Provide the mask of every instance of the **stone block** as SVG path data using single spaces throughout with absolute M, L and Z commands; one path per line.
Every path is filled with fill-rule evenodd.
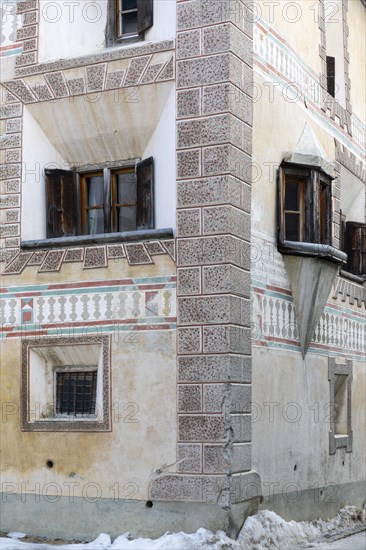
M 213 56 L 177 61 L 177 88 L 184 88 L 200 86 L 220 82 L 225 82 L 230 80 L 230 53 L 226 53 Z M 241 80 L 241 75 L 239 75 L 239 80 Z
M 219 323 L 227 323 L 240 324 L 241 310 L 240 298 L 228 295 L 222 296 L 188 297 L 182 297 L 178 298 L 178 325 L 216 324 Z
M 183 327 L 177 329 L 178 347 L 178 354 L 190 354 L 201 353 L 202 349 L 202 338 L 201 327 Z
M 250 355 L 251 351 L 251 342 L 250 329 L 243 327 L 232 325 L 225 325 L 221 326 L 207 326 L 203 327 L 203 353 L 236 353 Z
M 193 473 L 200 473 L 202 470 L 202 444 L 178 444 L 178 462 L 177 466 L 178 472 Z
M 224 442 L 226 438 L 227 421 L 223 415 L 199 415 L 178 415 L 178 437 L 179 441 L 195 441 L 199 442 L 210 441 L 220 441 Z
M 184 118 L 198 116 L 201 114 L 201 91 L 198 87 L 193 89 L 177 91 L 177 118 Z
M 251 413 L 251 385 L 235 384 L 230 384 L 229 389 L 229 395 L 228 402 L 227 406 L 230 412 L 235 413 Z
M 231 425 L 233 432 L 233 443 L 237 442 L 241 443 L 246 442 L 251 442 L 251 415 L 243 414 L 236 414 L 234 415 L 230 415 L 230 419 Z
M 205 384 L 203 387 L 203 410 L 207 413 L 219 413 L 223 414 L 232 413 L 251 413 L 251 386 L 247 385 L 229 383 L 231 384 Z
M 229 473 L 231 469 L 230 464 L 229 453 L 225 450 L 225 446 L 216 444 L 216 445 L 211 444 L 209 445 L 203 445 L 203 470 L 205 474 Z
M 202 386 L 199 384 L 192 384 L 182 385 L 182 384 L 178 386 L 178 412 L 190 413 L 191 412 L 202 412 Z
M 247 242 L 230 235 L 221 235 L 223 236 L 198 238 L 182 238 L 177 240 L 178 253 L 177 262 L 179 267 L 209 264 L 223 264 L 230 263 L 249 271 L 250 267 L 250 246 Z
M 198 209 L 193 209 L 177 210 L 177 237 L 188 236 L 197 236 L 201 234 L 201 210 L 197 208 Z
M 246 356 L 236 355 L 206 355 L 200 356 L 178 357 L 178 380 L 181 382 L 227 382 L 229 381 L 236 382 L 251 383 L 251 358 Z
M 149 499 L 154 500 L 177 501 L 222 503 L 226 505 L 229 495 L 229 489 L 227 485 L 227 481 L 224 476 L 211 476 L 170 474 L 154 479 L 150 487 Z
M 231 265 L 218 265 L 216 266 L 211 266 L 203 267 L 203 292 L 206 294 L 211 294 L 231 292 L 243 296 L 249 297 L 251 285 L 250 278 L 250 273 Z
M 202 114 L 211 114 L 228 111 L 235 115 L 239 119 L 245 122 L 251 126 L 253 121 L 253 106 L 250 97 L 237 87 L 230 83 L 215 84 L 210 86 L 206 86 L 203 88 L 202 105 Z
M 196 177 L 200 176 L 201 172 L 201 153 L 200 149 L 190 149 L 192 150 L 180 151 L 177 152 L 177 175 L 178 179 L 187 179 Z
M 203 234 L 216 234 L 229 233 L 250 241 L 251 230 L 250 223 L 250 216 L 241 210 L 229 205 L 220 207 L 217 206 L 203 209 Z
M 200 29 L 195 30 L 184 32 L 179 32 L 177 38 L 177 59 L 181 59 L 193 57 L 201 55 L 201 33 Z
M 207 0 L 203 2 L 200 0 L 193 0 L 189 2 L 177 3 L 177 26 L 178 30 L 189 29 L 222 22 L 228 19 L 230 0 L 220 0 L 220 3 L 216 0 Z
M 222 384 L 205 384 L 203 388 L 203 411 L 206 413 L 218 413 L 225 414 L 227 412 L 228 384 L 220 383 Z
M 215 444 L 217 445 L 203 445 L 203 471 L 208 474 L 219 473 L 234 473 L 249 470 L 251 469 L 251 444 L 234 444 L 229 448 L 223 445 Z
M 212 176 L 217 174 L 228 173 L 242 180 L 248 184 L 251 184 L 252 176 L 252 164 L 251 157 L 244 152 L 230 144 L 208 147 L 203 149 L 203 167 L 202 171 L 204 176 Z
M 220 115 L 187 121 L 178 122 L 177 131 L 177 145 L 181 148 L 185 148 L 211 144 L 222 143 L 229 141 L 229 115 L 223 114 L 225 115 Z
M 183 182 L 179 182 L 178 186 L 177 195 L 178 207 L 200 206 L 220 204 L 221 205 L 227 203 L 241 208 L 242 199 L 241 197 L 242 193 L 241 191 L 242 183 L 237 179 L 228 175 L 220 175 L 198 180 L 190 180 Z
M 194 268 L 178 268 L 177 273 L 177 295 L 201 294 L 201 267 L 196 267 Z

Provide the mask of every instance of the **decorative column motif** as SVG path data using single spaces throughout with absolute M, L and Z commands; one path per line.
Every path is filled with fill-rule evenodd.
M 166 500 L 191 500 L 217 503 L 231 514 L 231 505 L 259 495 L 259 475 L 249 472 L 251 468 L 251 347 L 250 324 L 250 197 L 252 142 L 252 17 L 249 2 L 226 0 L 192 0 L 177 3 L 177 196 L 177 283 L 178 304 L 177 337 L 178 371 L 178 473 L 156 479 L 151 487 L 151 498 Z M 250 479 L 251 491 L 245 491 Z

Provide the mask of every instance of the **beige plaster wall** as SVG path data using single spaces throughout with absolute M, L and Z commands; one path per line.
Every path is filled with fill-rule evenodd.
M 332 483 L 341 484 L 363 480 L 366 465 L 364 453 L 365 443 L 365 434 L 364 397 L 366 389 L 365 363 L 353 361 L 352 408 L 353 452 L 347 453 L 345 448 L 338 449 L 334 455 L 329 454 L 330 385 L 328 379 L 328 361 L 327 357 L 309 353 L 303 362 L 300 353 L 288 351 L 271 351 L 253 347 L 253 402 L 257 404 L 253 412 L 253 468 L 261 473 L 264 494 L 268 496 L 269 484 L 278 483 L 274 492 L 279 493 L 288 490 L 286 484 L 295 483 L 303 490 Z M 345 362 L 346 357 L 337 358 L 337 362 Z
M 360 1 L 351 0 L 348 4 L 348 16 L 349 38 L 348 47 L 350 56 L 349 71 L 349 75 L 351 82 L 351 88 L 350 93 L 353 112 L 365 123 L 366 113 L 366 21 L 366 9 Z
M 260 99 L 254 103 L 253 150 L 253 159 L 254 163 L 252 189 L 252 228 L 257 229 L 273 237 L 276 237 L 276 171 L 284 157 L 285 153 L 294 149 L 300 138 L 306 123 L 311 127 L 315 135 L 330 161 L 333 162 L 335 157 L 334 138 L 322 127 L 318 124 L 307 110 L 301 97 L 293 102 L 288 100 L 279 87 L 271 90 L 264 86 L 265 80 L 254 71 L 254 79 L 257 86 L 261 87 L 262 91 Z
M 316 2 L 305 1 L 295 2 L 287 2 L 287 0 L 257 0 L 255 3 L 254 16 L 257 21 L 259 16 L 263 19 L 281 35 L 286 39 L 287 43 L 303 58 L 304 62 L 314 70 L 318 75 L 321 69 L 319 53 L 320 33 L 318 26 L 318 14 Z
M 172 464 L 176 459 L 175 331 L 143 331 L 132 341 L 112 339 L 112 427 L 112 433 L 58 433 L 20 432 L 19 400 L 21 340 L 9 339 L 2 345 L 1 394 L 2 408 L 1 438 L 2 446 L 1 477 L 4 489 L 6 483 L 16 483 L 17 492 L 39 492 L 44 495 L 68 496 L 72 490 L 75 496 L 115 498 L 119 489 L 119 498 L 147 499 L 149 484 L 155 471 L 165 464 Z M 54 468 L 48 469 L 45 464 L 48 459 L 54 461 Z

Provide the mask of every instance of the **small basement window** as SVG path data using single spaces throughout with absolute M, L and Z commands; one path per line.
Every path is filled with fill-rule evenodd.
M 329 450 L 330 454 L 335 454 L 337 449 L 345 447 L 347 452 L 351 452 L 353 445 L 352 418 L 352 390 L 353 370 L 352 361 L 348 360 L 347 363 L 337 363 L 334 358 L 328 358 L 328 377 L 330 385 L 330 401 L 332 408 L 330 418 L 329 445 Z
M 46 337 L 35 340 L 30 338 L 25 340 L 22 345 L 22 385 L 21 418 L 23 431 L 110 431 L 110 336 L 94 336 L 76 337 L 71 340 L 67 337 Z

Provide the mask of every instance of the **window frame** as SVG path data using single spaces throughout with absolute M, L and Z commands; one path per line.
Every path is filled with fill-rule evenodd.
M 154 158 L 150 156 L 141 160 L 116 161 L 100 164 L 86 165 L 68 170 L 46 169 L 45 174 L 46 202 L 46 240 L 71 237 L 99 238 L 103 236 L 108 239 L 108 235 L 131 234 L 142 230 L 147 231 L 154 230 L 155 226 L 154 183 Z M 118 225 L 117 211 L 120 206 L 114 200 L 117 196 L 117 175 L 123 173 L 134 173 L 136 189 L 136 224 L 135 229 L 118 230 Z M 102 205 L 98 205 L 98 209 L 103 208 L 104 214 L 104 233 L 89 233 L 87 215 L 88 206 L 87 200 L 86 177 L 93 176 L 103 176 L 103 195 L 104 201 Z M 66 202 L 69 210 L 63 213 L 62 197 L 67 195 L 75 198 Z M 67 185 L 67 194 L 63 189 L 63 185 Z M 65 219 L 68 225 L 62 226 Z M 71 219 L 73 220 L 73 228 L 70 224 Z
M 95 234 L 89 233 L 88 228 L 87 211 L 93 209 L 87 202 L 87 184 L 86 180 L 88 177 L 99 176 L 103 176 L 103 196 L 104 200 L 102 205 L 94 206 L 95 209 L 103 209 L 104 215 L 104 229 L 103 233 L 120 233 L 126 231 L 118 228 L 118 216 L 117 209 L 128 204 L 118 204 L 118 197 L 117 180 L 116 175 L 121 174 L 134 174 L 136 179 L 136 198 L 135 203 L 128 205 L 133 206 L 137 209 L 137 177 L 135 163 L 128 166 L 121 166 L 113 168 L 106 168 L 99 170 L 94 170 L 90 171 L 84 170 L 78 170 L 78 181 L 77 185 L 80 196 L 79 202 L 80 224 L 80 234 L 85 235 L 98 235 L 98 233 Z M 137 231 L 137 219 L 136 222 L 136 228 L 128 231 Z
M 111 419 L 111 337 L 107 335 L 92 335 L 88 336 L 76 336 L 71 338 L 66 336 L 56 337 L 26 338 L 22 343 L 21 388 L 20 414 L 21 431 L 30 432 L 108 432 L 112 430 Z M 50 369 L 54 377 L 56 372 L 80 371 L 80 369 L 88 372 L 94 368 L 97 372 L 96 405 L 96 415 L 64 415 L 56 414 L 56 385 L 53 386 L 53 395 L 48 397 L 45 395 L 43 400 L 38 401 L 37 390 L 32 396 L 32 377 L 36 374 L 45 385 Z M 99 347 L 97 365 L 83 364 L 68 365 L 52 364 L 55 349 L 64 347 L 63 346 L 78 348 L 78 354 L 83 353 L 83 346 L 94 346 Z M 52 354 L 52 360 L 48 360 L 43 364 L 35 365 L 31 351 L 37 356 L 43 347 L 43 354 L 47 356 L 51 353 L 44 350 L 50 349 Z M 53 399 L 52 403 L 48 399 Z
M 137 0 L 137 22 L 138 26 L 137 33 L 120 34 L 119 9 L 120 0 L 108 0 L 107 11 L 106 40 L 106 47 L 112 47 L 118 45 L 128 44 L 144 40 L 146 31 L 153 26 L 153 20 L 154 4 L 153 0 Z
M 280 250 L 286 252 L 288 248 L 287 244 L 292 245 L 307 243 L 322 245 L 331 245 L 332 239 L 332 177 L 318 167 L 304 165 L 283 161 L 279 169 L 278 186 L 278 242 Z M 304 182 L 302 206 L 302 212 L 300 213 L 301 225 L 301 239 L 297 241 L 292 241 L 286 238 L 285 206 L 286 192 L 286 182 L 287 178 L 297 179 Z M 321 221 L 321 192 L 322 186 L 325 191 L 324 199 L 325 220 Z M 324 236 L 320 235 L 323 231 Z
M 330 411 L 329 448 L 329 454 L 335 454 L 338 448 L 346 448 L 346 452 L 352 452 L 353 446 L 352 415 L 352 393 L 353 371 L 353 361 L 348 359 L 346 363 L 337 363 L 334 358 L 328 357 L 328 375 L 330 395 Z M 347 417 L 346 421 L 347 427 L 347 433 L 343 434 L 336 433 L 336 397 L 335 393 L 336 381 L 337 376 L 346 376 L 347 392 Z

